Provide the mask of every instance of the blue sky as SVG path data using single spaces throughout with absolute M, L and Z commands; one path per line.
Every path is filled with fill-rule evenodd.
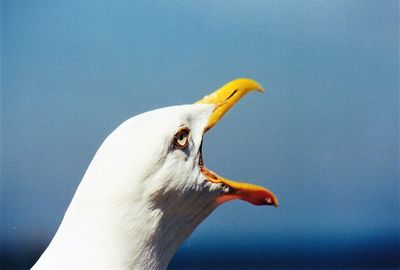
M 249 241 L 254 238 L 323 240 L 326 235 L 349 241 L 384 237 L 399 238 L 399 80 L 398 45 L 399 18 L 398 1 L 111 1 L 2 1 L 1 28 L 1 217 L 1 241 L 11 246 L 26 239 L 46 245 L 56 230 L 80 180 L 96 150 L 108 134 L 123 121 L 136 114 L 160 107 L 194 102 L 225 83 L 237 77 L 250 77 L 261 83 L 267 90 L 264 95 L 253 94 L 246 97 L 205 138 L 203 155 L 208 167 L 229 178 L 254 182 L 266 186 L 275 192 L 280 201 L 280 208 L 255 207 L 240 201 L 228 203 L 215 211 L 196 231 L 183 247 L 189 250 L 193 246 L 206 246 L 216 237 L 224 242 Z

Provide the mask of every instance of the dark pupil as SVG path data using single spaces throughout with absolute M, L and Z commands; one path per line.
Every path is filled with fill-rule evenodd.
M 182 132 L 179 137 L 179 140 L 183 140 L 185 136 L 185 134 L 186 133 Z

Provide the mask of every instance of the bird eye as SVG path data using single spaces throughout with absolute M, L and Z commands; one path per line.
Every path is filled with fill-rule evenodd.
M 184 127 L 183 127 L 178 130 L 174 137 L 174 146 L 178 148 L 186 148 L 189 142 L 189 135 L 190 131 L 188 128 Z

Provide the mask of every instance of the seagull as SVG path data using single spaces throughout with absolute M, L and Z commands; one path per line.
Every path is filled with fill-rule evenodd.
M 180 245 L 207 216 L 217 207 L 223 203 L 235 199 L 243 200 L 255 205 L 267 205 L 278 206 L 278 200 L 270 190 L 256 185 L 233 181 L 222 177 L 204 166 L 202 156 L 202 143 L 204 134 L 213 127 L 234 104 L 246 94 L 254 90 L 264 92 L 260 84 L 253 80 L 242 78 L 231 81 L 214 92 L 193 104 L 168 107 L 154 110 L 137 115 L 124 122 L 107 137 L 96 153 L 78 187 L 76 192 L 52 241 L 33 267 L 32 270 L 52 269 L 65 270 L 88 269 L 120 270 L 137 269 L 166 269 L 172 257 Z

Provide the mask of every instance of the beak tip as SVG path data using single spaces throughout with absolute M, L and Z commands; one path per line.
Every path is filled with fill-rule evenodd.
M 266 202 L 264 204 L 276 207 L 280 206 L 279 205 L 278 199 L 275 196 L 271 197 L 267 196 L 269 197 L 267 197 L 263 200 Z
M 232 81 L 240 85 L 244 85 L 248 87 L 247 90 L 254 90 L 261 93 L 265 93 L 265 89 L 257 82 L 251 79 L 247 78 L 242 78 Z

